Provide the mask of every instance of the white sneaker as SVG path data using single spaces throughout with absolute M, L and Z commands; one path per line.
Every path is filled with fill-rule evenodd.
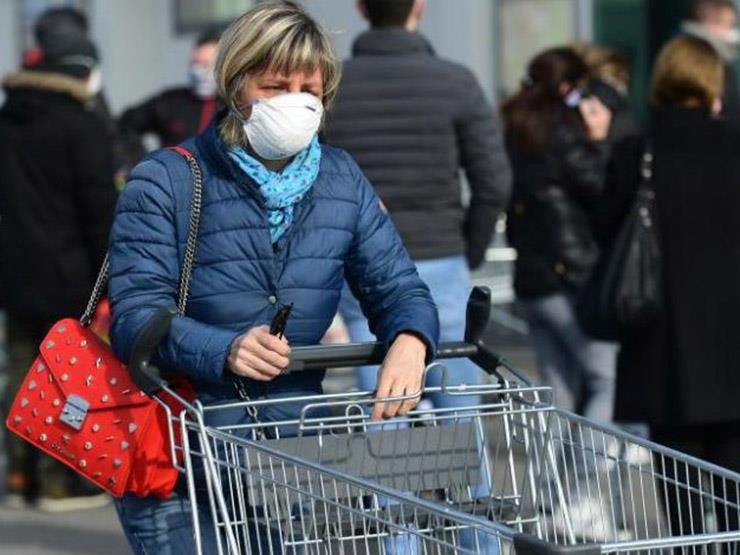
M 652 461 L 652 454 L 650 450 L 639 445 L 635 444 L 629 444 L 626 449 L 623 458 L 627 464 L 637 466 L 650 465 Z
M 588 542 L 600 543 L 629 541 L 634 535 L 627 529 L 614 528 L 611 512 L 605 504 L 593 497 L 584 497 L 573 501 L 566 511 L 563 507 L 555 508 L 552 514 L 546 515 L 544 519 L 547 535 L 570 540 L 570 534 L 568 523 L 569 518 L 572 531 L 576 539 Z

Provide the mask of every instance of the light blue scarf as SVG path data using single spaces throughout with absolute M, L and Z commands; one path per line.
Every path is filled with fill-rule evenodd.
M 321 149 L 317 137 L 314 137 L 309 146 L 297 154 L 289 164 L 280 172 L 275 172 L 269 169 L 239 146 L 232 146 L 228 148 L 228 154 L 241 170 L 255 181 L 266 204 L 268 223 L 272 243 L 276 243 L 293 223 L 294 207 L 302 199 L 312 186 L 318 175 L 321 157 Z

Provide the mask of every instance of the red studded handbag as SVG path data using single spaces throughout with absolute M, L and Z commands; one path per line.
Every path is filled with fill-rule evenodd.
M 152 495 L 165 498 L 172 492 L 178 477 L 171 455 L 167 412 L 160 402 L 148 396 L 134 384 L 126 366 L 117 358 L 110 347 L 90 327 L 92 316 L 107 283 L 108 265 L 106 256 L 85 312 L 79 321 L 72 318 L 62 319 L 54 325 L 40 345 L 39 354 L 34 361 L 11 406 L 6 423 L 9 430 L 79 473 L 117 498 L 128 492 L 141 496 Z M 180 276 L 177 312 L 184 314 L 194 258 L 200 211 L 202 183 L 200 170 L 194 156 L 187 150 L 180 148 L 174 150 L 186 158 L 191 170 L 193 184 L 187 245 Z M 184 378 L 170 380 L 170 387 L 188 402 L 194 398 L 194 390 Z M 158 397 L 176 415 L 183 406 L 174 398 L 162 392 Z

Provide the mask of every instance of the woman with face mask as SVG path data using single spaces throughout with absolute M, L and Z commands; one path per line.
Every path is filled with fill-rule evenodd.
M 188 376 L 203 404 L 238 401 L 235 384 L 239 380 L 252 398 L 319 394 L 323 373 L 280 374 L 288 364 L 291 346 L 317 344 L 335 316 L 345 275 L 361 302 L 376 336 L 389 347 L 378 375 L 377 396 L 382 397 L 419 392 L 425 364 L 433 358 L 438 336 L 437 309 L 372 188 L 348 154 L 320 143 L 317 134 L 338 86 L 340 66 L 324 30 L 293 2 L 264 2 L 237 19 L 221 37 L 215 72 L 218 89 L 227 106 L 204 132 L 184 145 L 195 153 L 203 174 L 203 201 L 195 260 L 186 315 L 176 317 L 154 360 L 159 367 Z M 135 168 L 119 202 L 110 240 L 111 341 L 118 356 L 127 361 L 134 341 L 157 308 L 176 304 L 179 265 L 187 236 L 190 177 L 186 163 L 175 153 L 159 150 Z M 129 541 L 137 553 L 190 553 L 193 547 L 187 494 L 179 487 L 169 499 L 125 497 L 116 504 Z M 270 334 L 267 326 L 281 306 L 293 305 L 283 340 Z M 373 419 L 407 413 L 417 401 L 374 404 Z M 288 409 L 260 411 L 260 421 L 297 417 L 302 408 L 298 402 Z M 251 418 L 240 408 L 210 425 L 249 423 Z

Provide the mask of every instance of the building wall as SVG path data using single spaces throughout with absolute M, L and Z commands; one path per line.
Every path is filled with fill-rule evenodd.
M 20 17 L 17 11 L 18 5 L 14 0 L 0 0 L 0 76 L 5 75 L 16 68 L 20 53 L 19 47 L 20 39 Z
M 182 35 L 176 34 L 172 0 L 85 0 L 80 4 L 87 6 L 93 35 L 101 51 L 105 90 L 114 114 L 162 88 L 185 82 L 189 53 L 195 34 Z M 512 73 L 504 64 L 511 57 L 498 47 L 504 39 L 508 42 L 519 35 L 522 28 L 518 21 L 502 30 L 498 23 L 507 4 L 528 3 L 536 15 L 540 6 L 564 2 L 575 7 L 561 15 L 558 21 L 565 21 L 557 36 L 583 35 L 589 24 L 591 0 L 426 0 L 426 11 L 420 31 L 427 36 L 440 56 L 465 64 L 477 75 L 486 94 L 492 99 L 505 87 L 499 75 Z M 354 0 L 301 0 L 331 33 L 338 52 L 342 58 L 349 57 L 353 38 L 367 27 L 357 11 Z M 30 2 L 51 2 L 56 4 L 81 0 L 0 0 L 0 73 L 4 74 L 17 67 L 23 45 L 19 11 Z M 253 0 L 244 0 L 247 7 Z
M 178 35 L 174 29 L 173 4 L 172 0 L 87 0 L 93 36 L 101 51 L 105 90 L 114 113 L 162 88 L 184 82 L 186 75 L 190 47 L 196 35 Z M 475 72 L 487 94 L 492 97 L 497 87 L 495 79 L 496 50 L 494 2 L 490 0 L 427 0 L 427 7 L 421 30 L 432 42 L 439 55 L 465 64 Z M 338 52 L 342 58 L 349 57 L 353 38 L 367 27 L 357 11 L 353 0 L 303 0 L 304 5 L 331 33 Z M 4 74 L 16 68 L 22 49 L 20 18 L 16 12 L 23 0 L 0 0 L 0 73 Z
M 488 0 L 426 0 L 426 7 L 420 31 L 429 38 L 439 56 L 462 63 L 472 69 L 479 79 L 485 92 L 491 97 L 496 89 L 495 66 L 497 57 L 495 47 L 497 39 L 495 35 L 495 2 Z M 303 0 L 303 4 L 331 33 L 339 55 L 344 59 L 350 55 L 352 42 L 355 36 L 367 28 L 367 24 L 358 13 L 354 0 Z

